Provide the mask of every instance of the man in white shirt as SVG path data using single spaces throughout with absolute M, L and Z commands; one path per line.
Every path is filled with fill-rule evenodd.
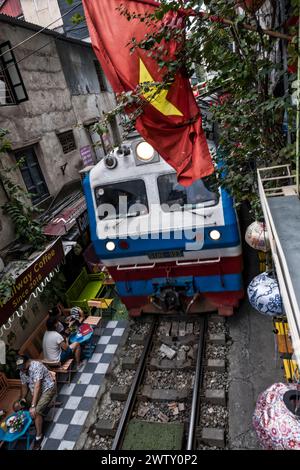
M 57 325 L 58 321 L 56 317 L 51 317 L 47 320 L 46 325 L 47 331 L 45 332 L 43 340 L 43 354 L 45 359 L 54 362 L 64 362 L 70 358 L 74 355 L 76 362 L 79 367 L 80 364 L 80 359 L 81 351 L 80 344 L 76 342 L 69 344 L 68 343 L 61 334 L 57 332 Z

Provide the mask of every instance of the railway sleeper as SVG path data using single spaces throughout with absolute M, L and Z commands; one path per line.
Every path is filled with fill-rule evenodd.
M 161 402 L 176 401 L 176 402 L 180 401 L 185 400 L 190 396 L 190 389 L 185 390 L 165 389 L 154 389 L 150 386 L 144 385 L 137 397 L 141 400 L 145 400 Z
M 110 393 L 111 400 L 118 401 L 126 401 L 128 396 L 129 390 L 129 386 L 121 386 L 115 385 L 111 388 Z
M 211 344 L 220 345 L 225 345 L 226 343 L 226 337 L 224 333 L 212 334 L 211 332 L 208 336 L 208 340 Z
M 132 344 L 140 345 L 144 345 L 146 341 L 147 337 L 146 335 L 138 334 L 133 334 L 131 340 Z
M 224 373 L 226 369 L 226 363 L 224 359 L 208 359 L 207 362 L 207 371 L 212 372 Z
M 196 344 L 198 340 L 197 336 L 193 334 L 189 334 L 185 336 L 160 336 L 155 339 L 154 344 L 158 344 L 163 343 L 169 346 L 174 346 L 174 344 L 183 345 L 189 345 Z
M 226 396 L 225 389 L 208 389 L 206 390 L 205 390 L 203 399 L 207 402 L 214 405 L 219 405 L 226 406 Z
M 137 368 L 138 360 L 133 356 L 124 356 L 122 362 L 122 369 L 125 370 L 134 370 Z
M 197 440 L 210 446 L 214 447 L 225 448 L 225 432 L 223 428 L 217 428 L 205 427 L 203 428 L 197 428 L 196 431 L 196 436 Z
M 94 427 L 98 435 L 99 435 L 103 437 L 108 436 L 113 437 L 115 434 L 117 425 L 116 421 L 112 420 L 101 419 L 96 422 L 94 426 Z
M 150 361 L 149 366 L 149 370 L 169 370 L 167 369 L 175 370 L 173 369 L 180 370 L 194 370 L 195 368 L 193 361 L 189 360 L 184 361 L 174 360 L 165 359 L 159 360 L 153 357 Z

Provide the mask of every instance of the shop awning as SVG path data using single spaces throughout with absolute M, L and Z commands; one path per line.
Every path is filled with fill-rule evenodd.
M 65 208 L 60 212 L 43 227 L 43 234 L 50 236 L 62 236 L 66 234 L 76 223 L 78 217 L 86 211 L 86 205 L 85 198 L 81 196 L 81 198 Z

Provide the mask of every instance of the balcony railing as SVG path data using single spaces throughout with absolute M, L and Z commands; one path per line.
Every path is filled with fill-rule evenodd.
M 259 192 L 261 203 L 270 240 L 272 254 L 284 307 L 284 311 L 287 317 L 294 351 L 295 359 L 300 369 L 300 275 L 300 253 L 294 248 L 300 241 L 300 201 L 297 196 L 296 175 L 293 175 L 289 165 L 281 165 L 267 168 L 262 168 L 258 170 L 258 178 Z M 294 275 L 299 272 L 299 279 Z M 294 218 L 289 216 L 290 213 L 294 214 Z M 287 198 L 283 200 L 280 198 Z

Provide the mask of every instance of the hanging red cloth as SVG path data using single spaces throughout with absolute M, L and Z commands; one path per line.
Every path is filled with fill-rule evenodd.
M 162 83 L 166 73 L 166 68 L 159 68 L 156 60 L 149 56 L 149 50 L 138 48 L 131 52 L 131 42 L 133 38 L 138 43 L 144 39 L 146 34 L 151 34 L 164 25 L 182 32 L 183 38 L 185 25 L 185 13 L 181 11 L 168 13 L 162 20 L 155 23 L 146 21 L 141 22 L 139 18 L 131 18 L 129 22 L 126 17 L 117 9 L 122 5 L 131 15 L 134 13 L 143 17 L 154 12 L 160 3 L 150 0 L 83 0 L 84 9 L 92 43 L 98 59 L 112 87 L 116 93 L 135 91 L 139 84 L 142 88 L 142 94 L 145 101 L 141 115 L 137 118 L 135 126 L 138 131 L 177 172 L 179 182 L 187 187 L 196 180 L 209 175 L 213 172 L 214 168 L 203 129 L 201 115 L 187 76 L 183 70 L 177 73 L 174 81 L 169 89 L 157 89 L 157 95 L 152 94 L 156 86 L 151 87 L 152 92 L 143 91 L 143 83 Z M 162 59 L 170 61 L 174 60 L 183 44 L 172 39 L 170 41 L 162 40 L 160 44 Z

